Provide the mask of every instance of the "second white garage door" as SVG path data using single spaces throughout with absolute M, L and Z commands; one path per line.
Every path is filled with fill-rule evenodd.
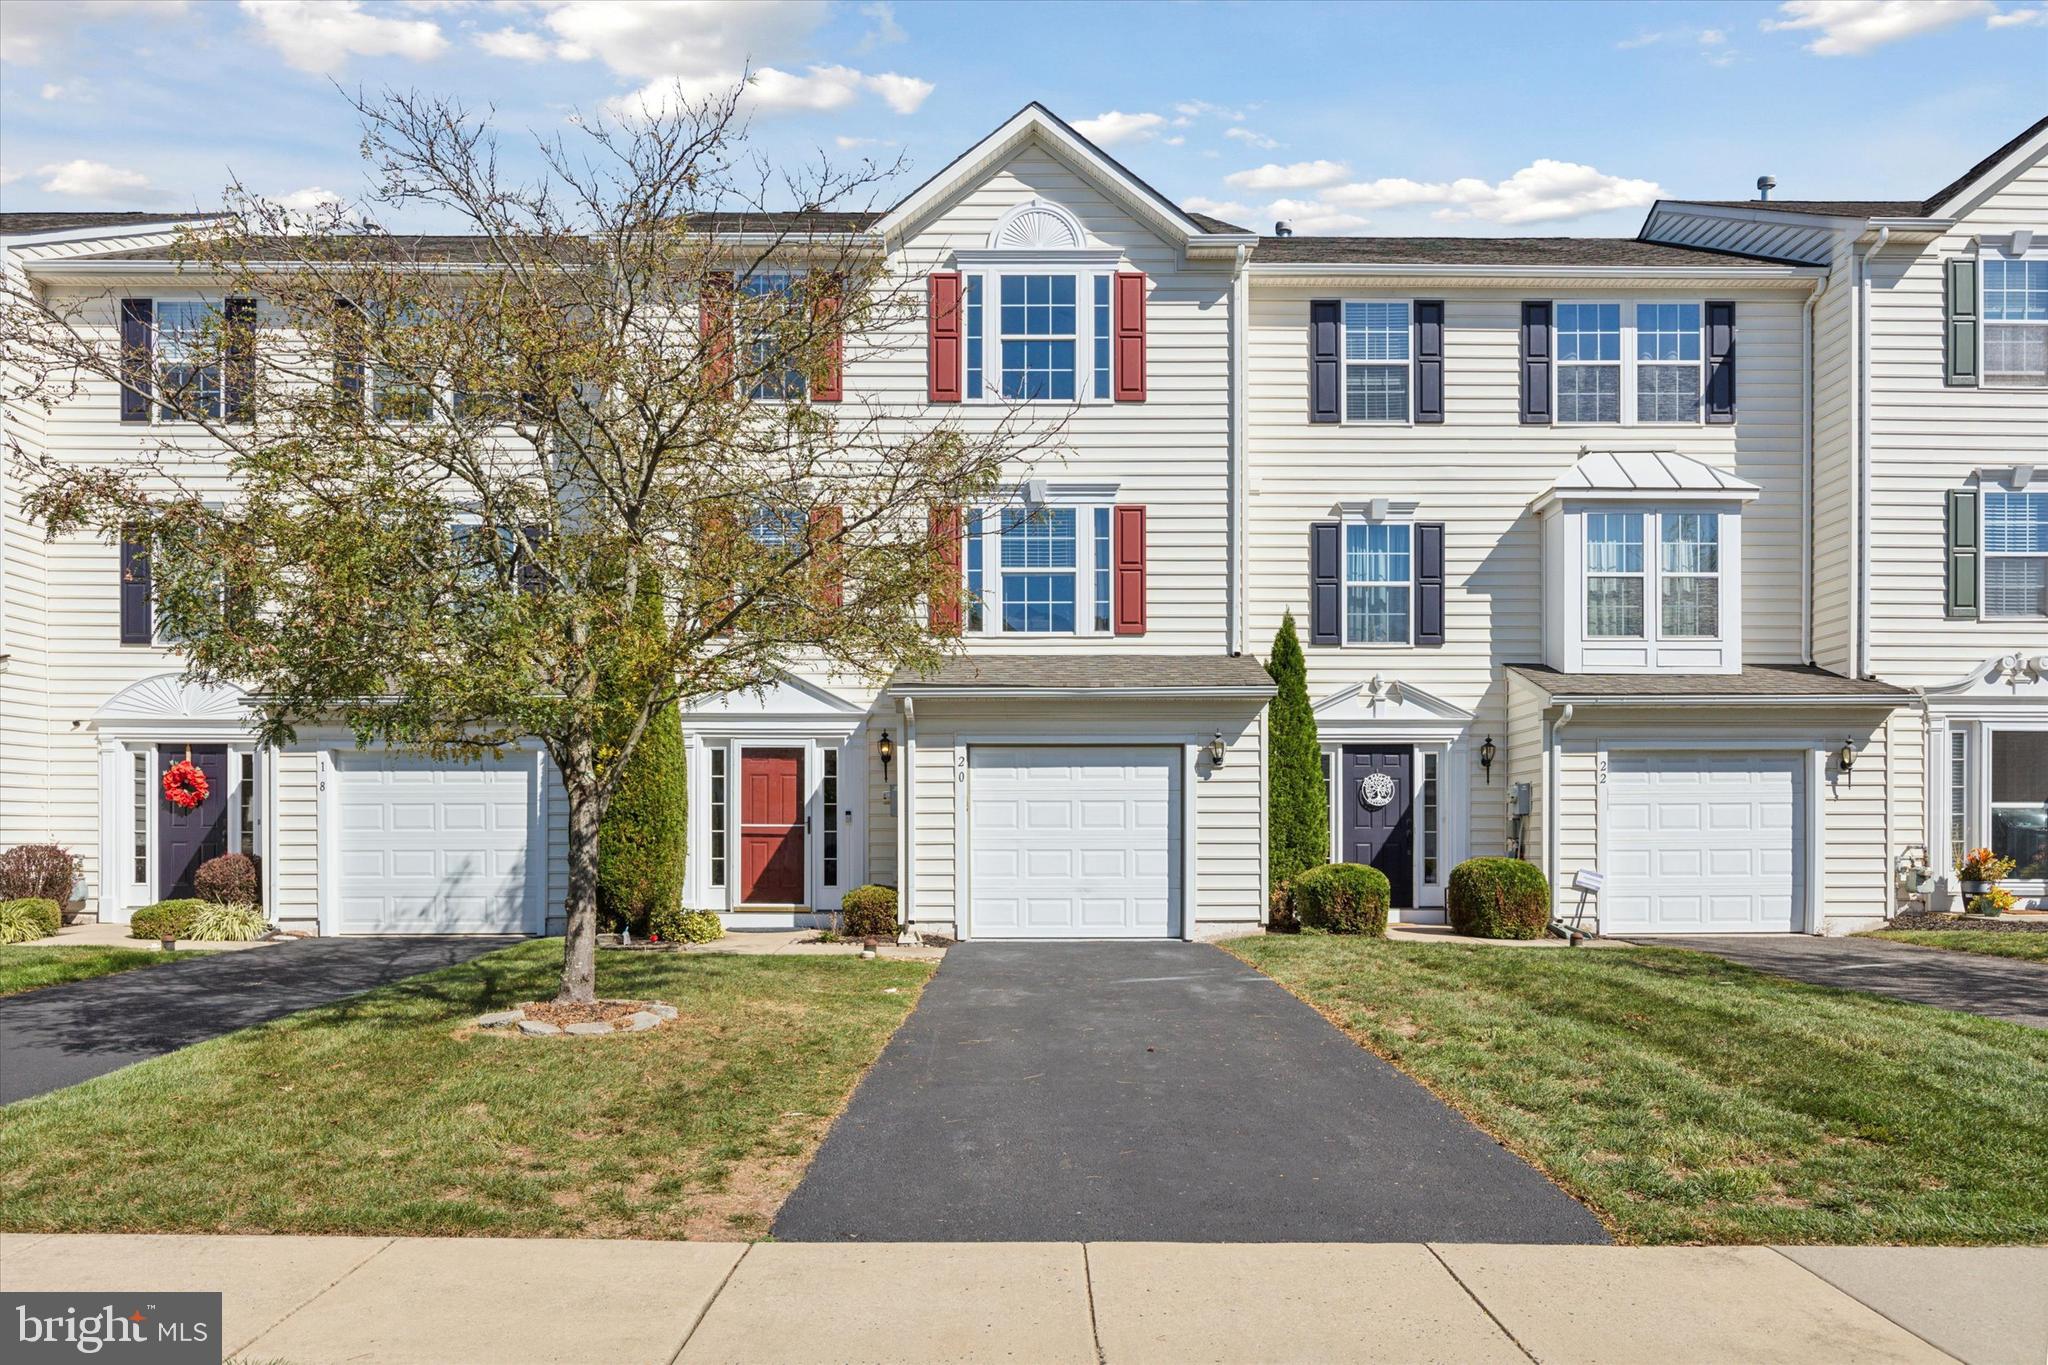
M 976 938 L 1167 938 L 1180 935 L 1180 751 L 1166 747 L 976 747 L 970 750 L 969 819 L 971 844 L 969 933 Z
M 530 754 L 468 764 L 444 763 L 421 757 L 369 754 L 338 754 L 335 850 L 338 864 L 337 931 L 344 934 L 469 933 L 518 933 L 532 930 L 529 877 L 544 877 L 545 847 L 529 851 L 536 763 Z
M 1799 930 L 1804 897 L 1803 761 L 1799 756 L 1726 755 L 1662 753 L 1612 756 L 1604 801 L 1605 840 L 1609 879 L 1602 896 L 1601 930 L 1618 934 L 1788 932 Z

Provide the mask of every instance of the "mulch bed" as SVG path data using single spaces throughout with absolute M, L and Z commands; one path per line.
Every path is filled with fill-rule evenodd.
M 2009 932 L 2048 932 L 2048 920 L 2020 919 L 2004 916 L 1961 915 L 1926 911 L 1906 911 L 1895 916 L 1887 927 L 1892 929 L 1916 931 Z
M 522 1011 L 526 1019 L 553 1024 L 559 1027 L 585 1022 L 603 1022 L 618 1025 L 628 1016 L 647 1008 L 649 1001 L 601 1000 L 590 1004 L 565 1004 L 553 1001 L 524 1003 L 512 1007 Z

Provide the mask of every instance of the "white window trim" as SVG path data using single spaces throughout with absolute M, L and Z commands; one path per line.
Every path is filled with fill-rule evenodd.
M 970 405 L 1083 407 L 1114 405 L 1114 275 L 1122 263 L 1114 252 L 1061 252 L 1050 260 L 1042 253 L 1025 259 L 1009 253 L 981 252 L 972 254 L 983 259 L 973 269 L 964 269 L 967 252 L 961 252 L 963 270 L 961 311 L 963 320 L 962 357 L 963 401 Z M 1003 396 L 1001 308 L 1001 281 L 1008 276 L 1071 276 L 1075 282 L 1075 398 L 1007 398 Z M 1111 277 L 1111 382 L 1106 397 L 1094 396 L 1095 313 L 1093 280 L 1099 276 Z M 967 279 L 979 277 L 981 296 L 981 395 L 975 398 L 966 396 L 967 361 L 966 352 Z M 1065 337 L 1033 338 L 1059 340 Z
M 1416 593 L 1414 589 L 1416 553 L 1415 522 L 1407 517 L 1379 517 L 1363 516 L 1345 516 L 1339 523 L 1339 582 L 1340 648 L 1370 651 L 1405 649 L 1414 647 L 1417 611 Z M 1358 581 L 1357 586 L 1405 586 L 1409 591 L 1406 638 L 1392 641 L 1365 641 L 1350 639 L 1349 592 L 1354 583 L 1349 576 L 1348 532 L 1353 526 L 1398 525 L 1408 528 L 1409 577 L 1406 582 L 1398 585 L 1390 580 Z
M 2048 334 L 2048 321 L 2026 321 L 1993 320 L 1989 318 L 1985 300 L 1987 283 L 1985 265 L 1994 259 L 2015 262 L 2048 260 L 2048 245 L 2016 253 L 1993 246 L 1981 251 L 1978 258 L 1977 285 L 1977 316 L 1983 333 L 1979 341 L 1979 364 L 1978 387 L 1999 390 L 2038 391 L 2048 388 L 2048 382 L 2040 381 L 2029 383 L 1989 383 L 1991 372 L 1988 367 L 1988 331 L 1992 326 L 2008 327 L 2037 328 Z M 2001 371 L 2001 375 L 2019 372 Z
M 2048 557 L 2048 553 L 1992 552 L 1988 546 L 1987 527 L 1989 495 L 1994 493 L 2005 494 L 2042 493 L 2048 490 L 2003 483 L 1981 482 L 1977 501 L 1978 525 L 1977 601 L 1980 605 L 1978 616 L 1980 620 L 2021 622 L 2048 619 L 2048 602 L 2044 602 L 2043 609 L 2032 613 L 1993 613 L 1989 611 L 1989 600 L 1987 592 L 1989 563 L 1992 558 L 2009 559 L 2036 559 Z
M 1581 639 L 1587 647 L 1619 642 L 1688 644 L 1729 643 L 1728 623 L 1727 520 L 1733 514 L 1719 509 L 1705 511 L 1691 506 L 1590 506 L 1581 518 L 1580 580 L 1578 588 Z M 1588 567 L 1590 516 L 1617 514 L 1640 516 L 1643 523 L 1643 633 L 1632 636 L 1595 636 L 1591 631 L 1587 581 L 1594 577 L 1634 577 L 1624 573 L 1593 573 Z M 1671 635 L 1663 631 L 1661 589 L 1665 576 L 1661 555 L 1663 518 L 1674 515 L 1701 515 L 1715 517 L 1717 570 L 1712 573 L 1672 573 L 1670 577 L 1711 578 L 1716 582 L 1716 618 L 1721 628 L 1715 635 Z
M 164 361 L 162 326 L 162 309 L 165 304 L 198 303 L 224 325 L 226 302 L 192 290 L 160 292 L 151 296 L 150 326 L 148 426 L 198 426 L 198 422 L 188 418 L 164 415 L 165 392 L 162 380 Z M 219 410 L 209 415 L 214 422 L 223 421 L 226 407 L 226 357 L 224 344 L 214 363 L 217 371 L 217 399 Z
M 1620 297 L 1575 297 L 1553 299 L 1552 328 L 1553 344 L 1558 333 L 1557 310 L 1566 305 L 1620 304 L 1620 358 L 1618 362 L 1566 362 L 1554 355 L 1551 364 L 1551 412 L 1556 415 L 1553 426 L 1606 428 L 1643 426 L 1663 430 L 1681 430 L 1706 426 L 1708 373 L 1707 308 L 1704 298 L 1684 297 L 1628 296 Z M 1700 379 L 1700 394 L 1697 417 L 1690 421 L 1667 422 L 1639 419 L 1637 399 L 1637 305 L 1689 304 L 1700 309 L 1700 359 L 1696 362 L 1650 362 L 1656 364 L 1696 364 Z M 1562 417 L 1560 390 L 1562 371 L 1567 366 L 1616 366 L 1620 375 L 1620 417 L 1618 422 L 1568 420 Z
M 809 274 L 808 268 L 800 266 L 777 267 L 733 272 L 733 291 L 731 309 L 736 314 L 741 309 L 748 279 L 756 277 L 777 276 L 786 278 L 792 291 Z M 746 400 L 751 403 L 779 405 L 809 400 L 809 377 L 799 374 L 800 392 L 794 396 L 755 393 L 750 390 Z M 736 327 L 732 341 L 735 358 L 743 354 L 750 356 L 756 337 L 753 331 L 743 333 Z
M 967 517 L 979 512 L 981 519 L 978 535 L 982 556 L 982 624 L 977 630 L 963 621 L 964 633 L 973 637 L 1023 640 L 1052 638 L 1105 637 L 1114 634 L 1114 609 L 1111 603 L 1111 628 L 1099 631 L 1095 626 L 1096 558 L 1098 541 L 1097 512 L 1106 511 L 1111 570 L 1110 591 L 1114 595 L 1114 514 L 1111 502 L 1054 499 L 1033 507 L 1011 502 L 967 508 Z M 1067 509 L 1075 512 L 1075 566 L 1071 569 L 1010 570 L 1015 573 L 1072 573 L 1075 583 L 1074 631 L 1007 631 L 1002 628 L 1004 570 L 1001 564 L 1001 522 L 1006 512 Z M 969 554 L 963 545 L 962 561 L 963 613 L 971 613 L 973 604 L 968 588 Z
M 1397 428 L 1414 426 L 1415 402 L 1418 379 L 1416 347 L 1415 302 L 1413 298 L 1376 295 L 1372 296 L 1346 296 L 1339 301 L 1339 389 L 1338 402 L 1340 425 Z M 1349 333 L 1348 310 L 1352 304 L 1398 304 L 1405 310 L 1407 318 L 1408 359 L 1404 362 L 1380 361 L 1352 361 L 1349 357 Z M 1405 412 L 1401 418 L 1351 418 L 1348 414 L 1348 376 L 1354 365 L 1390 368 L 1403 364 L 1407 371 Z

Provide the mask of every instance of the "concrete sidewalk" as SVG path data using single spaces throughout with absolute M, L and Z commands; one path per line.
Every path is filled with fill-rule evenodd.
M 224 1291 L 226 1351 L 245 1362 L 492 1362 L 959 1362 L 1466 1362 L 1593 1361 L 1778 1362 L 1969 1362 L 1973 1365 L 2038 1365 L 2048 1353 L 2048 1248 L 1647 1248 L 1447 1244 L 921 1243 L 824 1244 L 0 1234 L 0 1287 L 10 1291 Z

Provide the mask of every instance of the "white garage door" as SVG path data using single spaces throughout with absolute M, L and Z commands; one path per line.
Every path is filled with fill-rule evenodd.
M 1798 929 L 1804 897 L 1803 764 L 1798 756 L 1650 754 L 1611 757 L 1605 797 L 1606 855 L 1610 877 L 1603 894 L 1601 929 L 1614 934 L 1788 932 Z
M 343 933 L 516 933 L 528 931 L 528 876 L 542 874 L 527 852 L 535 761 L 522 754 L 470 764 L 443 763 L 416 756 L 345 754 L 337 757 L 338 930 Z
M 971 903 L 968 932 L 979 938 L 1164 938 L 1180 933 L 1180 753 L 1173 748 L 1031 747 L 975 747 L 970 751 Z

